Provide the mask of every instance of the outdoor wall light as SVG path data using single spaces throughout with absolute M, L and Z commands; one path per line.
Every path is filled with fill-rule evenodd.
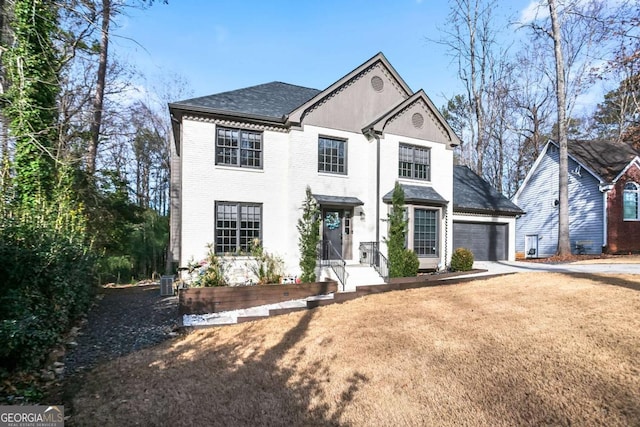
M 364 221 L 365 219 L 365 213 L 363 209 L 361 207 L 360 210 L 359 215 L 361 220 Z

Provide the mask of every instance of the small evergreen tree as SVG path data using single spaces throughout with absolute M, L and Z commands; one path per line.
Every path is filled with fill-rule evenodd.
M 297 228 L 299 233 L 300 265 L 302 273 L 300 278 L 302 282 L 314 282 L 316 278 L 317 249 L 320 239 L 320 212 L 317 203 L 313 197 L 310 187 L 307 186 L 305 199 L 302 205 L 302 216 L 298 221 Z
M 390 213 L 388 214 L 389 228 L 388 238 L 386 240 L 388 250 L 389 270 L 390 277 L 408 277 L 417 275 L 419 267 L 419 262 L 415 253 L 409 249 L 405 248 L 406 237 L 408 222 L 405 217 L 404 202 L 404 191 L 400 185 L 396 182 L 392 196 L 392 208 Z

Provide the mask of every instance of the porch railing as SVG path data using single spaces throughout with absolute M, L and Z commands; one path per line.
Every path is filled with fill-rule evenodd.
M 346 269 L 346 262 L 330 241 L 324 240 L 320 242 L 320 248 L 318 256 L 320 265 L 331 268 L 335 274 L 343 288 L 343 292 L 346 287 L 347 276 L 348 276 Z
M 362 242 L 360 245 L 360 260 L 361 264 L 367 264 L 374 268 L 386 283 L 389 281 L 389 264 L 388 260 L 379 250 L 378 242 Z

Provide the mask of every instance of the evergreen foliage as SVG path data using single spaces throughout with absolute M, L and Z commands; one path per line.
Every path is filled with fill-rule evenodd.
M 32 203 L 37 199 L 42 199 L 51 195 L 55 184 L 55 154 L 57 108 L 56 99 L 59 89 L 57 73 L 60 67 L 57 53 L 53 43 L 53 36 L 57 29 L 57 3 L 45 0 L 15 0 L 14 5 L 14 16 L 12 24 L 14 35 L 14 44 L 6 53 L 3 59 L 9 84 L 4 101 L 4 113 L 9 121 L 10 134 L 15 138 L 14 166 L 15 170 L 15 193 L 22 202 Z
M 404 198 L 404 191 L 397 181 L 392 194 L 392 207 L 391 211 L 388 215 L 389 228 L 388 237 L 386 240 L 388 250 L 389 270 L 390 277 L 409 277 L 416 276 L 419 269 L 419 261 L 416 254 L 412 250 L 405 248 L 406 237 L 408 221 L 405 217 Z
M 305 199 L 302 205 L 302 215 L 298 222 L 297 227 L 299 234 L 300 263 L 299 263 L 302 273 L 300 279 L 302 283 L 312 282 L 316 282 L 316 268 L 318 253 L 318 247 L 320 240 L 320 212 L 317 203 L 313 197 L 310 187 L 307 186 Z
M 60 336 L 89 306 L 95 258 L 86 242 L 86 225 L 82 211 L 69 199 L 60 197 L 57 204 L 35 200 L 27 206 L 12 206 L 10 212 L 4 212 L 0 219 L 0 273 L 3 280 L 0 290 L 0 343 L 0 365 L 8 370 L 38 367 L 45 357 L 49 348 L 58 342 Z
M 456 248 L 452 255 L 451 262 L 450 266 L 452 271 L 468 271 L 473 268 L 474 258 L 473 253 L 469 249 L 463 248 Z

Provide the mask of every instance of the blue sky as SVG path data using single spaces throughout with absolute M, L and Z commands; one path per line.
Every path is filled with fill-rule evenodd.
M 442 0 L 388 0 L 262 1 L 170 0 L 167 6 L 158 1 L 149 9 L 142 11 L 134 10 L 120 20 L 112 46 L 119 57 L 132 63 L 150 79 L 145 84 L 151 86 L 162 75 L 178 74 L 185 78 L 193 96 L 201 96 L 278 80 L 322 90 L 381 50 L 413 90 L 424 89 L 439 108 L 447 98 L 463 90 L 457 79 L 457 67 L 445 47 L 428 40 L 442 38 L 442 29 L 447 27 L 448 3 Z M 507 38 L 514 31 L 507 28 L 507 22 L 520 14 L 529 4 L 529 0 L 509 0 L 499 9 Z

